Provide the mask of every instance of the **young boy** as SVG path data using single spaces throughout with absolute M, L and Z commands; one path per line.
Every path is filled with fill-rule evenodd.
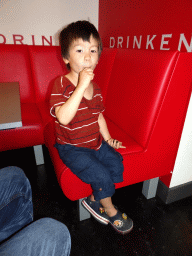
M 69 25 L 60 32 L 60 41 L 62 56 L 65 63 L 70 71 L 67 75 L 57 78 L 54 83 L 51 96 L 50 103 L 51 115 L 55 117 L 55 124 L 57 140 L 55 145 L 63 162 L 70 168 L 73 173 L 86 183 L 91 184 L 93 190 L 93 194 L 82 202 L 83 206 L 99 221 L 104 224 L 110 223 L 117 231 L 124 234 L 130 232 L 133 227 L 133 221 L 125 214 L 120 213 L 118 209 L 113 206 L 111 198 L 115 191 L 114 183 L 123 182 L 123 157 L 113 148 L 124 148 L 121 142 L 111 138 L 106 122 L 102 113 L 104 110 L 100 88 L 93 82 L 94 74 L 93 72 L 99 60 L 102 50 L 102 43 L 99 35 L 94 25 L 87 21 L 78 21 Z

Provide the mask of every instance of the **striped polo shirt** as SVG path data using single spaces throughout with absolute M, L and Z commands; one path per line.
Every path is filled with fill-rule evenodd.
M 94 90 L 92 99 L 88 100 L 84 97 L 83 97 L 75 116 L 72 120 L 68 125 L 64 125 L 60 123 L 56 117 L 55 112 L 55 107 L 63 105 L 70 97 L 76 88 L 65 76 L 61 76 L 56 79 L 53 86 L 50 101 L 50 113 L 55 119 L 56 141 L 60 144 L 68 144 L 73 145 L 79 147 L 83 147 L 98 150 L 102 143 L 102 137 L 99 126 L 98 121 L 99 114 L 104 111 L 103 99 L 101 93 L 101 91 L 97 84 L 93 82 L 93 88 Z

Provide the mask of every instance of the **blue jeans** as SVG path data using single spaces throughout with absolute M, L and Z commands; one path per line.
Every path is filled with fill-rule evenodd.
M 95 198 L 95 200 L 99 200 L 103 199 L 107 197 L 111 197 L 115 192 L 115 187 L 114 183 L 118 183 L 123 181 L 123 169 L 124 171 L 123 163 L 123 159 L 120 153 L 116 151 L 104 141 L 98 151 L 92 149 L 80 147 L 76 147 L 68 144 L 63 145 L 56 143 L 55 147 L 56 147 L 59 153 L 60 157 L 66 166 L 78 177 L 87 184 L 91 184 L 93 190 L 93 194 Z
M 0 243 L 1 241 L 0 250 L 0 255 L 29 255 L 34 256 L 63 255 L 70 255 L 71 241 L 70 233 L 65 225 L 57 221 L 50 218 L 43 218 L 32 223 L 33 219 L 33 214 L 32 193 L 29 181 L 22 170 L 16 167 L 7 167 L 0 170 Z

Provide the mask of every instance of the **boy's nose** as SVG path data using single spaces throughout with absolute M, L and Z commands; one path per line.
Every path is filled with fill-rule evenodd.
M 85 56 L 85 60 L 89 60 L 91 58 L 90 53 L 86 53 Z

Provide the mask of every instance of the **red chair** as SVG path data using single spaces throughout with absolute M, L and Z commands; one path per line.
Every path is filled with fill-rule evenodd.
M 106 110 L 104 113 L 111 135 L 120 141 L 122 141 L 126 148 L 117 150 L 123 155 L 124 161 L 124 182 L 114 185 L 118 188 L 144 181 L 144 187 L 143 192 L 147 198 L 155 196 L 157 186 L 159 177 L 169 174 L 173 171 L 174 164 L 179 144 L 188 104 L 192 86 L 191 87 L 192 75 L 191 71 L 192 65 L 192 59 L 191 54 L 175 52 L 149 51 L 118 49 L 104 49 L 99 63 L 95 71 L 95 79 L 102 89 Z M 54 126 L 51 121 L 45 128 L 45 142 L 49 150 L 52 161 L 54 166 L 58 181 L 65 195 L 71 200 L 78 200 L 88 196 L 92 193 L 91 186 L 83 182 L 78 178 L 64 165 L 60 159 L 57 151 L 54 147 L 55 140 L 52 136 L 54 132 Z M 81 215 L 82 220 L 88 217 Z
M 33 146 L 35 151 L 36 161 L 38 165 L 44 163 L 41 145 L 44 144 L 44 137 L 43 133 L 44 127 L 42 119 L 40 114 L 39 109 L 36 103 L 35 93 L 35 89 L 33 85 L 33 80 L 31 72 L 31 65 L 29 57 L 28 46 L 24 45 L 7 45 L 1 44 L 0 51 L 0 82 L 19 82 L 20 86 L 21 112 L 23 126 L 18 128 L 5 130 L 0 130 L 0 151 L 4 151 L 14 149 L 29 147 Z

